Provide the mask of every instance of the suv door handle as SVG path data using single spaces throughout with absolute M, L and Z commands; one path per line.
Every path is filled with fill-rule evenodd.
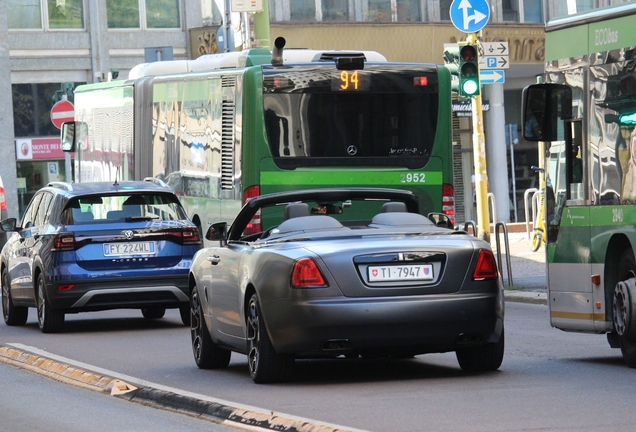
M 207 259 L 210 262 L 214 265 L 217 265 L 220 261 L 221 260 L 220 256 L 216 255 L 212 256 L 208 256 Z

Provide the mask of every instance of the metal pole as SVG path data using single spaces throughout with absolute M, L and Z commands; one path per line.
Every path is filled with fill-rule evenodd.
M 488 207 L 488 200 L 487 196 L 488 192 L 485 142 L 484 137 L 482 103 L 481 94 L 472 97 L 473 155 L 474 153 L 475 178 L 476 202 L 478 233 L 478 238 L 490 242 L 490 225 Z M 478 37 L 477 33 L 470 33 L 467 38 L 467 42 L 471 44 L 478 44 Z
M 268 0 L 263 0 L 263 11 L 254 13 L 254 47 L 271 48 L 270 43 L 270 26 L 269 19 Z
M 516 180 L 514 160 L 514 153 L 513 124 L 508 124 L 508 131 L 510 150 L 511 179 L 512 181 L 512 191 L 514 214 L 514 218 L 515 222 L 518 222 L 518 211 L 516 193 Z

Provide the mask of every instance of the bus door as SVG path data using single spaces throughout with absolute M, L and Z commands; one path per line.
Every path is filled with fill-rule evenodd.
M 551 182 L 546 189 L 548 236 L 547 252 L 548 274 L 548 297 L 550 301 L 550 314 L 552 326 L 562 329 L 581 329 L 581 325 L 589 326 L 589 330 L 593 330 L 594 310 L 594 286 L 591 282 L 592 267 L 591 252 L 591 231 L 590 210 L 586 203 L 584 181 L 589 177 L 585 174 L 588 166 L 584 162 L 587 151 L 583 138 L 582 119 L 574 119 L 563 122 L 563 140 L 551 142 L 548 153 L 547 168 Z M 553 197 L 550 196 L 550 185 L 553 191 Z

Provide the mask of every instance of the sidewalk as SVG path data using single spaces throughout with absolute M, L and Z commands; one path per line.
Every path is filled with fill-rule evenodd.
M 508 272 L 508 266 L 506 258 L 506 250 L 502 232 L 500 238 L 502 278 L 505 289 L 505 297 L 507 301 L 514 301 L 547 304 L 547 285 L 545 255 L 545 247 L 543 246 L 536 252 L 532 252 L 532 246 L 524 227 L 524 231 L 515 231 L 520 228 L 518 225 L 509 227 L 508 237 L 511 273 L 510 274 L 512 282 L 509 287 L 510 278 Z M 497 259 L 498 255 L 495 235 L 491 234 L 491 245 Z

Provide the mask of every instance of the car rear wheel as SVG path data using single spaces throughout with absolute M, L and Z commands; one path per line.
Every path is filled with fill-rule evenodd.
M 37 282 L 37 307 L 38 325 L 43 333 L 56 333 L 61 331 L 64 323 L 65 315 L 64 313 L 53 309 L 50 306 L 46 295 L 44 274 L 40 273 L 38 277 Z
M 231 351 L 219 347 L 212 339 L 205 323 L 203 316 L 203 309 L 201 304 L 198 290 L 196 285 L 192 292 L 189 311 L 190 317 L 192 348 L 195 361 L 198 367 L 202 369 L 217 369 L 227 367 L 230 361 L 231 355 Z
M 466 348 L 461 348 L 456 351 L 456 356 L 461 369 L 467 372 L 478 372 L 495 371 L 500 367 L 503 360 L 505 340 L 503 328 L 499 341 L 495 343 L 485 343 L 481 346 Z
M 270 340 L 263 320 L 257 295 L 253 293 L 248 305 L 248 321 L 247 325 L 249 349 L 248 356 L 248 362 L 251 377 L 255 383 L 268 383 L 286 381 L 291 377 L 294 361 L 293 356 L 277 354 Z
M 20 326 L 25 325 L 28 317 L 28 308 L 24 307 L 17 307 L 13 305 L 10 289 L 10 282 L 8 272 L 5 268 L 2 273 L 2 305 L 4 320 L 8 326 Z
M 147 319 L 158 319 L 162 318 L 165 314 L 166 309 L 164 308 L 143 308 L 142 310 L 141 308 L 142 315 Z

